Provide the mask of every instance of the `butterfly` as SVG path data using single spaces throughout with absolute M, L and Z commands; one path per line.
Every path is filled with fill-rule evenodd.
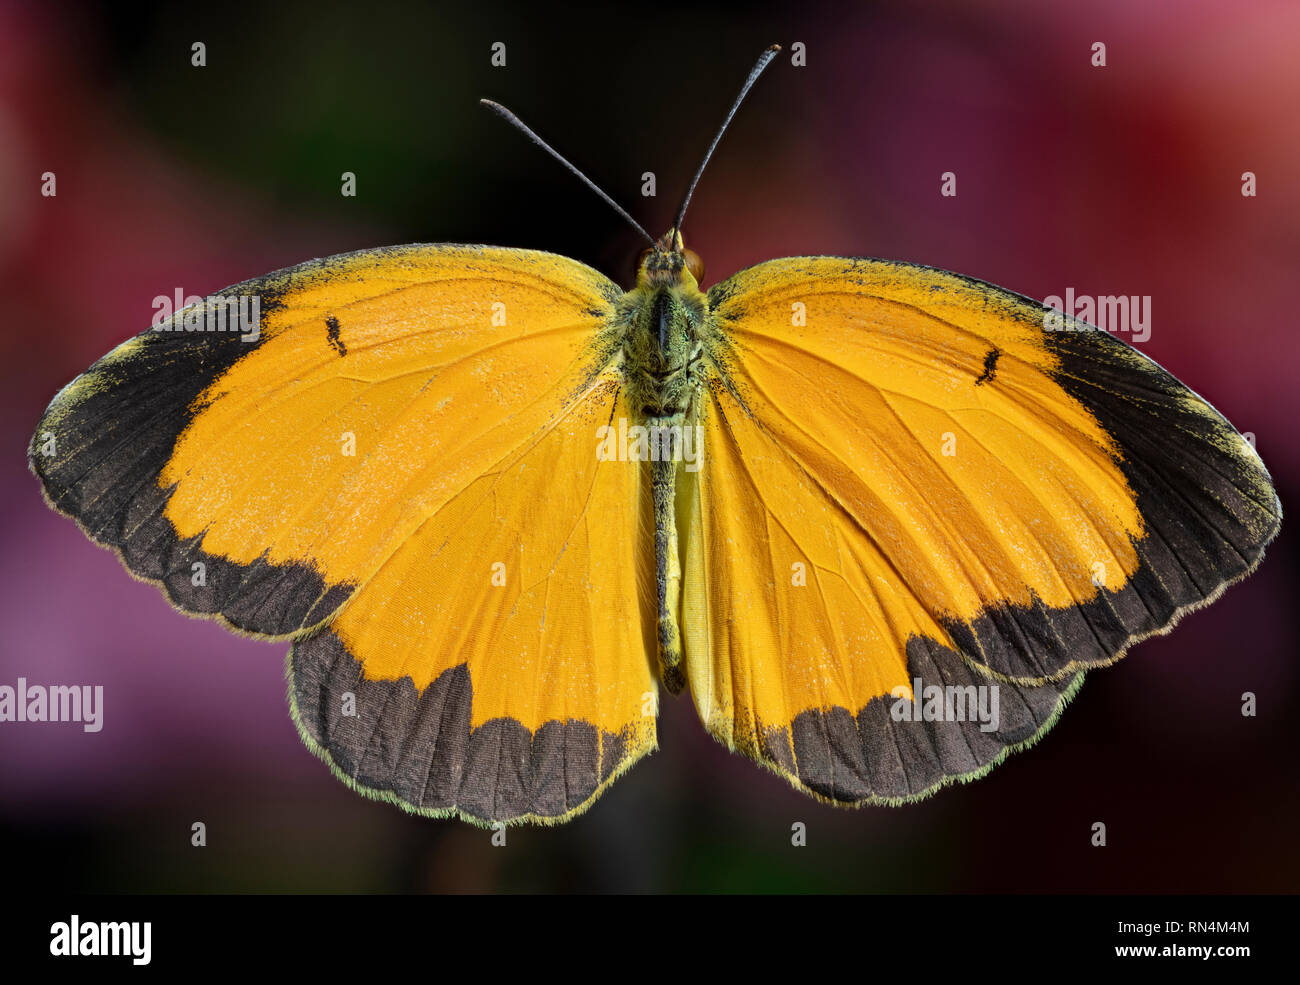
M 37 427 L 28 458 L 49 502 L 182 609 L 261 638 L 287 640 L 290 711 L 305 743 L 353 790 L 427 816 L 457 815 L 473 823 L 562 822 L 581 812 L 655 744 L 659 693 L 689 694 L 709 734 L 820 800 L 839 805 L 902 804 L 984 773 L 1049 730 L 1090 669 L 1107 665 L 1255 569 L 1280 526 L 1281 505 L 1255 449 L 1206 401 L 1125 342 L 981 280 L 913 264 L 826 256 L 769 260 L 704 289 L 703 264 L 681 237 L 689 198 L 731 118 L 778 48 L 761 55 L 698 168 L 669 231 L 657 240 L 505 108 L 488 103 L 612 204 L 648 241 L 629 291 L 577 261 L 538 251 L 442 244 L 369 250 L 302 263 L 203 298 L 114 349 L 56 395 Z

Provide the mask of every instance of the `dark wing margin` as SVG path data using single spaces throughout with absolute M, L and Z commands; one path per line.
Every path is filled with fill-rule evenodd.
M 900 805 L 921 800 L 947 786 L 980 779 L 1012 754 L 1036 744 L 1053 726 L 1084 683 L 1081 671 L 1064 680 L 1036 685 L 991 680 L 954 651 L 926 637 L 912 637 L 906 646 L 909 676 L 924 685 L 913 701 L 891 696 L 874 698 L 855 713 L 844 707 L 805 710 L 790 725 L 765 728 L 760 748 L 745 752 L 818 800 L 840 806 Z M 945 709 L 945 715 L 930 717 L 926 709 L 939 701 Z M 895 715 L 898 708 L 907 708 L 904 716 Z
M 42 483 L 45 497 L 53 509 L 73 519 L 93 542 L 113 550 L 134 576 L 159 586 L 173 605 L 184 612 L 218 618 L 237 631 L 263 637 L 286 637 L 326 620 L 353 592 L 350 585 L 327 585 L 319 572 L 303 563 L 275 564 L 262 557 L 248 566 L 202 550 L 202 535 L 182 538 L 163 513 L 172 490 L 159 487 L 158 480 L 180 437 L 200 409 L 199 395 L 233 365 L 262 344 L 264 336 L 249 342 L 236 332 L 183 331 L 177 312 L 170 330 L 149 330 L 115 348 L 57 394 L 41 418 L 28 450 L 29 467 Z M 321 266 L 319 260 L 225 289 L 220 294 L 258 296 L 262 315 L 277 308 L 282 287 L 296 273 Z
M 1183 616 L 1216 600 L 1226 589 L 1254 571 L 1281 527 L 1282 509 L 1267 469 L 1250 444 L 1215 408 L 1154 361 L 1111 333 L 1069 320 L 1065 329 L 1044 332 L 1045 343 L 1061 364 L 1052 377 L 1093 416 L 1114 442 L 1113 456 L 1134 494 L 1146 530 L 1133 541 L 1140 567 L 1118 591 L 1101 586 L 1095 599 L 1068 608 L 1003 606 L 988 610 L 971 623 L 943 623 L 963 653 L 1002 677 L 1029 682 L 1064 679 L 1079 669 L 1103 666 L 1119 660 L 1135 642 L 1171 631 Z
M 473 686 L 468 666 L 462 663 L 445 671 L 418 693 L 409 677 L 396 680 L 366 679 L 362 665 L 328 626 L 294 643 L 286 664 L 291 715 L 306 745 L 352 790 L 370 798 L 392 803 L 411 813 L 433 817 L 455 816 L 481 826 L 503 823 L 561 824 L 586 810 L 608 786 L 641 757 L 630 735 L 605 731 L 582 720 L 548 721 L 533 732 L 514 719 L 500 717 L 472 727 Z

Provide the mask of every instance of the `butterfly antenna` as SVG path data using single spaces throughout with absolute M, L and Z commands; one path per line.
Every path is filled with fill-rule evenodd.
M 642 236 L 653 248 L 656 241 L 626 211 L 575 166 L 556 151 L 506 107 L 489 99 L 481 99 L 480 103 L 495 113 L 519 130 L 576 176 L 608 204 Z
M 763 52 L 750 72 L 692 179 L 670 230 L 674 237 L 680 235 L 681 225 L 694 191 L 710 159 L 740 106 L 759 77 L 781 50 L 780 44 L 774 44 Z

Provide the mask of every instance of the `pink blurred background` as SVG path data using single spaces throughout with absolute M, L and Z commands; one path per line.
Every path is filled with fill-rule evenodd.
M 1296 545 L 1286 526 L 1260 570 L 1217 603 L 1090 680 L 1050 736 L 979 782 L 902 810 L 835 811 L 807 800 L 707 738 L 687 701 L 665 701 L 659 752 L 618 782 L 587 816 L 560 830 L 512 830 L 504 851 L 469 826 L 416 819 L 351 795 L 302 747 L 286 712 L 282 645 L 248 641 L 179 614 L 43 504 L 24 452 L 40 412 L 56 390 L 115 344 L 147 327 L 154 295 L 207 292 L 315 256 L 408 241 L 484 242 L 551 250 L 584 260 L 625 283 L 639 242 L 598 200 L 476 104 L 481 95 L 502 100 L 561 148 L 658 235 L 746 68 L 767 43 L 805 42 L 806 68 L 782 56 L 754 92 L 699 187 L 685 233 L 715 280 L 771 256 L 826 253 L 911 260 L 966 273 L 1038 298 L 1065 293 L 1151 295 L 1154 325 L 1145 350 L 1256 437 L 1286 507 L 1300 475 L 1295 309 L 1300 242 L 1299 9 L 1294 3 L 1114 2 L 1088 5 L 997 3 L 754 6 L 742 17 L 708 4 L 659 5 L 651 22 L 636 7 L 574 20 L 479 4 L 455 14 L 388 2 L 334 9 L 226 4 L 208 14 L 157 3 L 131 9 L 0 3 L 0 619 L 0 682 L 103 684 L 106 726 L 94 735 L 63 724 L 0 724 L 0 833 L 13 855 L 69 889 L 222 891 L 511 889 L 973 891 L 1294 891 L 1300 884 Z M 641 173 L 655 171 L 661 197 L 640 198 Z M 343 170 L 358 173 L 358 198 L 338 195 Z M 208 824 L 209 848 L 189 847 L 194 820 Z M 792 822 L 808 824 L 808 848 L 790 848 Z M 491 43 L 507 42 L 507 68 L 489 66 Z M 1107 823 L 1109 847 L 1090 847 L 1092 822 Z M 944 171 L 957 173 L 957 198 L 938 195 Z M 1242 692 L 1258 694 L 1258 717 L 1241 717 Z M 207 44 L 208 67 L 190 66 L 192 42 Z M 42 172 L 57 173 L 57 197 L 40 196 Z M 1258 197 L 1241 196 L 1242 172 L 1257 174 Z M 1106 43 L 1107 67 L 1091 66 L 1093 42 Z

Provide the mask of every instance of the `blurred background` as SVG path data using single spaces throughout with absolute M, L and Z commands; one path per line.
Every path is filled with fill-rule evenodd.
M 1297 535 L 1287 527 L 1256 575 L 1112 669 L 1094 674 L 1052 733 L 981 780 L 908 808 L 843 812 L 816 804 L 712 742 L 686 700 L 664 701 L 659 753 L 642 762 L 580 819 L 560 829 L 511 829 L 504 849 L 475 827 L 420 819 L 352 795 L 300 744 L 284 703 L 283 645 L 254 642 L 180 615 L 44 504 L 24 459 L 31 430 L 52 394 L 111 347 L 149 326 L 156 294 L 205 293 L 308 258 L 399 242 L 457 241 L 539 248 L 582 259 L 626 285 L 640 242 L 604 204 L 476 102 L 484 95 L 506 103 L 659 235 L 745 72 L 768 43 L 787 47 L 741 111 L 700 186 L 684 232 L 714 281 L 768 257 L 841 253 L 916 261 L 973 275 L 1035 297 L 1075 293 L 1152 295 L 1152 334 L 1141 347 L 1251 433 L 1287 505 L 1300 477 L 1295 329 L 1300 247 L 1299 8 L 1289 0 L 1062 4 L 960 2 L 750 5 L 742 18 L 715 3 L 494 9 L 491 4 L 261 4 L 227 0 L 206 14 L 178 4 L 90 5 L 0 3 L 0 682 L 103 684 L 106 724 L 96 735 L 69 724 L 0 724 L 0 837 L 9 876 L 38 876 L 44 888 L 125 891 L 286 891 L 597 890 L 652 891 L 1294 891 L 1300 885 L 1298 752 Z M 190 847 L 192 822 L 207 824 L 207 848 Z M 340 196 L 341 172 L 357 174 L 357 197 Z M 1108 847 L 1090 846 L 1093 822 L 1107 824 Z M 957 174 L 957 197 L 939 196 L 944 171 Z M 1257 174 L 1258 197 L 1241 196 L 1242 172 Z M 1258 695 L 1258 717 L 1241 716 L 1244 691 Z M 807 848 L 791 847 L 793 823 L 807 824 Z M 641 197 L 645 171 L 655 172 L 659 196 Z M 40 195 L 44 171 L 56 173 L 57 196 Z M 506 67 L 489 64 L 496 41 L 506 43 Z M 794 41 L 805 43 L 806 66 L 790 64 Z M 206 45 L 206 67 L 191 65 L 193 43 Z M 1096 41 L 1106 44 L 1106 67 L 1091 65 Z

